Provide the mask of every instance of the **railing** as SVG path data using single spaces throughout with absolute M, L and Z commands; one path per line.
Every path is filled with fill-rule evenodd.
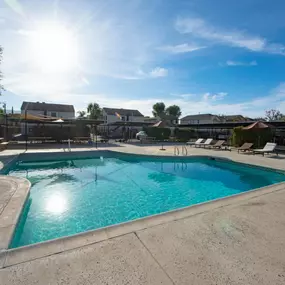
M 184 156 L 187 156 L 188 154 L 187 148 L 186 146 L 182 146 L 181 150 L 181 154 Z M 174 146 L 174 154 L 175 156 L 179 156 L 180 155 L 180 151 L 178 146 Z
M 174 155 L 180 156 L 179 155 L 179 148 L 176 146 L 174 146 Z
M 187 156 L 188 154 L 188 152 L 186 146 L 182 146 L 182 154 L 183 156 Z
M 180 171 L 180 168 L 182 172 L 183 172 L 187 170 L 187 163 L 181 162 L 174 162 L 173 166 L 174 172 L 179 171 Z
M 182 172 L 187 170 L 187 163 L 182 162 L 181 167 Z

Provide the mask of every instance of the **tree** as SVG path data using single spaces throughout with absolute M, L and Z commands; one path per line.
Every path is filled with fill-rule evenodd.
M 2 74 L 0 69 L 0 97 L 2 94 L 2 90 L 3 92 L 4 88 L 1 84 Z M 0 65 L 2 60 L 2 55 L 3 51 L 2 47 L 0 45 Z
M 252 121 L 265 121 L 267 120 L 263 117 L 257 117 L 252 119 L 254 120 Z
M 284 116 L 280 111 L 275 109 L 273 109 L 265 111 L 265 119 L 268 121 L 272 121 L 281 120 L 285 117 Z
M 172 105 L 166 108 L 166 114 L 169 115 L 173 116 L 177 118 L 179 118 L 181 115 L 181 110 L 179 106 L 175 105 Z
M 161 114 L 165 114 L 165 104 L 162 102 L 157 102 L 157 103 L 153 105 L 153 110 L 152 112 L 155 117 L 157 117 L 161 115 Z
M 85 118 L 86 116 L 86 112 L 84 111 L 79 111 L 77 112 L 78 114 L 78 118 Z
M 89 115 L 87 116 L 91 119 L 94 119 L 95 120 L 99 118 L 101 116 L 102 112 L 101 108 L 100 108 L 99 104 L 95 103 L 89 103 L 87 107 L 87 112 Z

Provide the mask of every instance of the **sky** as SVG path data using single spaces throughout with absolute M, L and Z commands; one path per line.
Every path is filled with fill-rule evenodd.
M 76 110 L 85 110 L 88 102 L 97 102 L 102 107 L 113 107 L 138 109 L 145 115 L 151 115 L 152 104 L 162 101 L 167 105 L 175 104 L 181 107 L 182 117 L 191 114 L 203 113 L 224 114 L 240 114 L 252 117 L 264 116 L 265 110 L 273 108 L 285 113 L 285 23 L 284 18 L 285 0 L 112 0 L 67 0 L 42 1 L 28 0 L 0 0 L 0 44 L 3 48 L 3 61 L 0 67 L 4 77 L 3 84 L 6 90 L 0 100 L 6 102 L 8 109 L 19 110 L 23 100 L 74 104 Z

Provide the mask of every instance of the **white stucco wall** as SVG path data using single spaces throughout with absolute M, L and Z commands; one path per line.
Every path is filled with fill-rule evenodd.
M 121 121 L 125 121 L 126 119 L 125 117 L 125 120 L 122 120 L 118 117 L 114 115 L 107 115 L 105 111 L 103 109 L 103 118 L 105 123 L 112 123 Z M 144 116 L 129 116 L 129 121 L 132 122 L 144 122 Z M 122 117 L 124 117 L 123 115 Z

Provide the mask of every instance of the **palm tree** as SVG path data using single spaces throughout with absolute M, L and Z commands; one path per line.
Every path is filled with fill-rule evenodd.
M 78 114 L 78 118 L 85 118 L 86 116 L 86 112 L 84 111 L 79 111 L 77 112 Z
M 102 112 L 101 108 L 100 108 L 99 104 L 95 103 L 89 103 L 87 107 L 87 112 L 89 115 L 88 114 L 89 119 L 93 119 L 95 120 L 99 118 L 101 116 Z

